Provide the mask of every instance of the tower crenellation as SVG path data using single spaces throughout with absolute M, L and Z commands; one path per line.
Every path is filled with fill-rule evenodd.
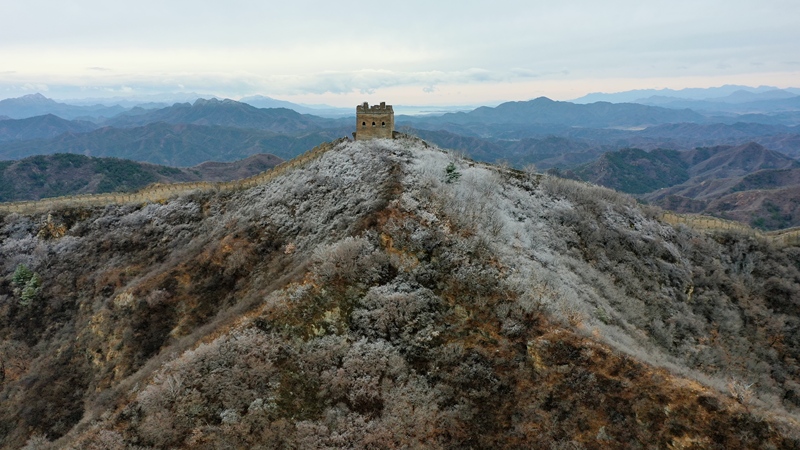
M 381 139 L 392 139 L 394 128 L 394 114 L 392 106 L 382 102 L 378 105 L 370 106 L 367 101 L 356 107 L 356 131 L 355 136 L 356 140 Z

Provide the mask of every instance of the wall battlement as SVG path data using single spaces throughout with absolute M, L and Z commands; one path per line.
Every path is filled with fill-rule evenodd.
M 356 107 L 356 131 L 354 134 L 356 140 L 381 139 L 392 139 L 394 130 L 394 114 L 392 105 L 386 105 L 385 101 L 377 105 L 370 106 L 366 101 L 363 104 Z

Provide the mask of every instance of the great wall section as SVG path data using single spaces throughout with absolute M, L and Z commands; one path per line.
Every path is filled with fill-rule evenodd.
M 661 215 L 661 220 L 672 225 L 685 225 L 699 231 L 712 232 L 734 231 L 770 241 L 774 244 L 781 246 L 796 246 L 800 245 L 800 228 L 791 228 L 766 232 L 752 228 L 744 224 L 737 222 L 708 216 L 689 214 L 678 214 L 666 211 Z
M 247 189 L 267 182 L 287 171 L 303 165 L 344 142 L 349 141 L 347 137 L 330 142 L 323 143 L 304 153 L 271 169 L 251 177 L 228 182 L 195 182 L 152 185 L 133 193 L 113 193 L 67 196 L 31 201 L 0 203 L 0 213 L 34 214 L 46 212 L 58 208 L 82 206 L 89 207 L 104 206 L 110 204 L 125 204 L 158 202 L 197 191 L 233 191 Z M 770 241 L 779 246 L 800 246 L 800 228 L 795 228 L 766 232 L 754 229 L 741 223 L 714 217 L 689 214 L 679 214 L 666 211 L 661 215 L 661 220 L 672 225 L 684 225 L 700 231 L 710 232 L 734 231 Z M 412 138 L 409 136 L 395 132 L 396 137 Z

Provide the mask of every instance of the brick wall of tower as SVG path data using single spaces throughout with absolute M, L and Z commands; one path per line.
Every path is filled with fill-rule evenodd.
M 384 101 L 379 105 L 369 106 L 366 101 L 363 104 L 356 107 L 356 140 L 381 139 L 381 138 L 392 139 L 394 128 L 394 115 L 392 105 L 386 105 Z

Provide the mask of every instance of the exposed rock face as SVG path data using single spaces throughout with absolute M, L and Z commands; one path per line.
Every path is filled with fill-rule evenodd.
M 728 234 L 712 238 L 663 224 L 627 196 L 578 183 L 470 163 L 412 140 L 345 142 L 314 160 L 263 185 L 241 192 L 195 194 L 162 204 L 55 211 L 37 216 L 5 215 L 0 223 L 0 346 L 4 370 L 0 385 L 0 441 L 5 448 L 53 444 L 59 448 L 418 448 L 796 448 L 800 397 L 799 251 Z M 461 177 L 444 176 L 451 162 Z

